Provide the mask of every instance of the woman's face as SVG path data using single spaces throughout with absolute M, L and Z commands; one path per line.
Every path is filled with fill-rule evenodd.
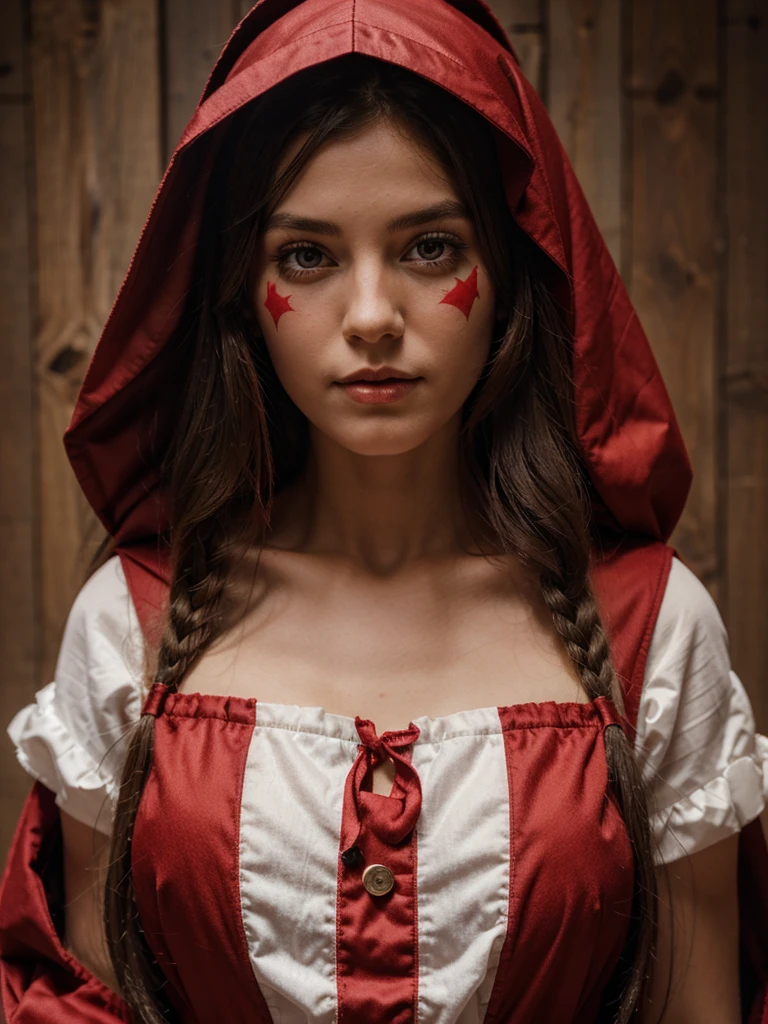
M 494 294 L 468 214 L 433 154 L 383 120 L 353 138 L 329 142 L 316 153 L 270 219 L 251 270 L 250 295 L 273 365 L 288 395 L 315 428 L 349 450 L 366 455 L 400 454 L 425 442 L 457 415 L 476 382 L 487 357 L 494 323 Z M 342 377 L 384 368 L 417 380 L 396 390 L 384 383 L 340 385 Z M 285 156 L 284 167 L 300 146 L 300 139 Z

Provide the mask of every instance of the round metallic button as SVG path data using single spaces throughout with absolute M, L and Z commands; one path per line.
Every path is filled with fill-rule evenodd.
M 379 864 L 371 864 L 364 870 L 362 878 L 364 886 L 371 895 L 383 895 L 389 892 L 394 886 L 394 876 L 390 869 L 383 865 Z

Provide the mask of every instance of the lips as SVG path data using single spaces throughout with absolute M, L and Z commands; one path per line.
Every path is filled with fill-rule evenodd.
M 378 379 L 360 378 L 356 378 L 352 380 L 343 382 L 345 384 L 383 385 L 384 384 L 409 380 L 414 378 L 396 377 L 389 377 Z
M 389 403 L 398 401 L 415 389 L 422 378 L 400 378 L 374 380 L 352 380 L 340 385 L 340 386 L 350 398 L 359 403 L 376 405 Z
M 377 368 L 364 368 L 354 371 L 337 381 L 338 384 L 361 383 L 374 383 L 397 380 L 398 381 L 419 379 L 414 375 L 412 375 L 393 367 L 384 366 Z

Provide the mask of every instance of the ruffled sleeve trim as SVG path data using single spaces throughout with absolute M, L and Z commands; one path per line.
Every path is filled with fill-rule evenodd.
M 8 727 L 8 733 L 16 748 L 16 756 L 23 769 L 55 793 L 57 805 L 79 821 L 91 825 L 106 834 L 110 834 L 117 797 L 118 785 L 73 737 L 57 714 L 54 703 L 56 682 L 52 681 L 36 693 L 34 703 L 22 708 L 14 717 Z
M 756 734 L 756 754 L 738 758 L 727 766 L 721 774 L 668 807 L 651 815 L 651 828 L 657 844 L 655 858 L 657 864 L 670 862 L 704 848 L 739 831 L 763 812 L 768 794 L 768 737 Z
M 682 562 L 675 557 L 651 642 L 638 713 L 635 750 L 650 792 L 650 814 L 657 863 L 667 863 L 705 848 L 739 831 L 763 811 L 768 800 L 768 738 L 756 732 L 753 712 L 747 693 L 730 664 L 727 634 L 718 609 L 707 589 Z
M 16 748 L 17 759 L 25 771 L 55 793 L 57 806 L 78 820 L 107 834 L 111 832 L 128 734 L 139 717 L 143 688 L 143 639 L 119 557 L 115 555 L 89 577 L 75 599 L 66 622 L 54 679 L 36 693 L 34 701 L 17 712 L 6 729 Z

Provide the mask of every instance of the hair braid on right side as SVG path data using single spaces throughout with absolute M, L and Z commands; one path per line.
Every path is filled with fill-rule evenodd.
M 557 630 L 564 642 L 569 656 L 579 669 L 580 677 L 589 699 L 604 695 L 616 698 L 616 678 L 610 658 L 608 637 L 600 619 L 591 589 L 586 582 L 577 596 L 570 596 L 562 582 L 552 572 L 542 572 L 540 581 L 541 591 Z
M 629 739 L 621 727 L 610 724 L 604 731 L 604 743 L 610 783 L 619 805 L 633 850 L 635 865 L 635 887 L 633 919 L 637 922 L 634 934 L 630 938 L 633 955 L 631 964 L 619 964 L 619 969 L 629 975 L 620 986 L 623 998 L 615 1019 L 616 1024 L 628 1024 L 643 993 L 647 978 L 640 965 L 647 963 L 655 942 L 656 920 L 656 886 L 654 864 L 649 852 L 653 846 L 648 814 L 649 794 Z M 622 714 L 624 709 L 620 686 L 611 660 L 608 636 L 602 623 L 588 575 L 584 577 L 581 588 L 577 588 L 571 576 L 569 585 L 549 569 L 541 573 L 540 582 L 542 595 L 553 617 L 554 624 L 579 672 L 584 689 L 591 701 L 602 695 L 612 699 Z
M 590 483 L 580 450 L 575 411 L 575 391 L 572 373 L 573 338 L 537 267 L 536 254 L 515 228 L 511 235 L 518 272 L 506 304 L 512 311 L 506 331 L 495 344 L 480 388 L 469 407 L 464 429 L 469 476 L 479 497 L 484 519 L 504 550 L 514 553 L 536 581 L 556 631 L 576 669 L 587 698 L 609 697 L 623 715 L 623 696 L 611 657 L 609 638 L 601 619 L 589 576 L 592 551 Z M 607 798 L 617 801 L 632 848 L 635 880 L 630 932 L 606 994 L 612 1024 L 627 1024 L 632 1019 L 652 968 L 652 952 L 655 939 L 656 886 L 647 789 L 628 737 L 619 725 L 608 726 L 603 733 L 609 788 Z

